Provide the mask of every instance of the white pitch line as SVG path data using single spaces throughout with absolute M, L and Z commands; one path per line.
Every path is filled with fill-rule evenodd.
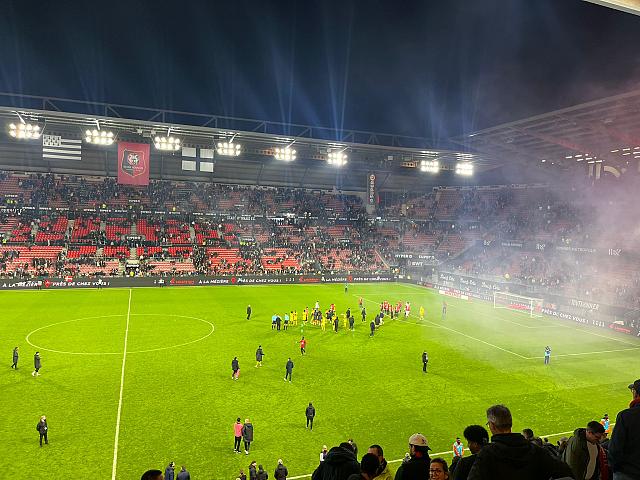
M 575 432 L 574 431 L 569 431 L 551 434 L 544 435 L 540 435 L 539 438 L 546 438 L 572 434 Z M 447 451 L 432 453 L 430 451 L 430 457 L 434 458 L 440 456 L 451 454 L 453 454 L 452 450 L 447 450 Z M 313 474 L 307 474 L 303 475 L 296 476 L 290 477 L 286 477 L 290 480 L 294 480 L 311 477 Z M 401 462 L 405 458 L 399 458 L 401 459 L 388 460 L 387 463 L 396 463 Z M 612 422 L 610 426 L 614 426 L 616 422 Z
M 123 357 L 121 375 L 119 398 L 116 425 L 114 445 L 114 449 L 112 471 L 112 480 L 116 480 L 119 434 L 122 408 L 123 390 L 124 386 L 125 370 L 126 358 L 127 352 L 128 336 L 130 316 L 132 291 L 133 290 L 129 289 L 129 295 L 126 327 L 125 332 Z
M 591 355 L 607 353 L 621 352 L 626 351 L 639 350 L 640 346 L 634 347 L 621 349 L 607 350 L 603 351 L 583 352 L 578 353 L 556 354 L 552 357 L 561 357 L 576 356 Z M 543 359 L 543 356 L 539 356 L 537 357 L 527 357 L 530 359 Z

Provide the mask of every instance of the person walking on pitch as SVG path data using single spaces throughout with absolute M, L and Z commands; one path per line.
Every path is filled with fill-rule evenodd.
M 240 453 L 240 448 L 242 436 L 242 433 L 243 425 L 240 419 L 240 417 L 236 417 L 238 418 L 234 424 L 234 452 L 236 453 Z
M 39 371 L 41 368 L 41 359 L 39 353 L 40 352 L 36 352 L 34 356 L 34 372 L 32 372 L 32 376 L 40 376 Z
M 306 428 L 313 429 L 313 422 L 316 412 L 315 413 L 315 408 L 312 404 L 312 402 L 309 402 L 309 404 L 305 411 L 306 419 L 307 423 Z
M 246 309 L 247 318 L 245 319 L 250 320 L 251 314 L 252 314 L 252 310 L 251 305 L 248 305 Z
M 425 349 L 422 354 L 423 372 L 423 373 L 427 373 L 428 355 L 428 354 Z
M 288 360 L 286 364 L 286 371 L 285 375 L 284 380 L 285 381 L 289 380 L 290 384 L 292 380 L 292 372 L 294 365 L 290 357 Z
M 47 421 L 45 416 L 44 415 L 40 417 L 40 420 L 36 426 L 36 430 L 39 432 L 40 438 L 40 447 L 42 447 L 42 441 L 44 437 L 45 443 L 46 444 L 48 444 L 48 426 Z
M 19 355 L 18 351 L 19 347 L 17 345 L 13 350 L 13 356 L 12 354 L 13 360 L 13 362 L 11 368 L 17 369 L 18 359 L 19 361 Z
M 237 380 L 239 376 L 240 371 L 239 364 L 237 357 L 234 357 L 231 364 L 232 368 L 232 378 L 233 380 Z
M 307 342 L 304 336 L 303 336 L 299 342 L 300 343 L 300 347 L 301 355 L 305 355 L 306 351 L 306 346 Z
M 262 366 L 262 362 L 264 355 L 261 345 L 259 345 L 258 349 L 257 349 L 255 354 L 256 362 L 256 368 Z

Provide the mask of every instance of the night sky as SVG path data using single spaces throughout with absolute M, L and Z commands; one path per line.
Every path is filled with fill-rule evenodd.
M 3 0 L 0 16 L 0 91 L 147 106 L 315 125 L 425 136 L 442 145 L 448 137 L 640 87 L 640 17 L 576 0 L 382 0 L 182 1 L 39 2 Z

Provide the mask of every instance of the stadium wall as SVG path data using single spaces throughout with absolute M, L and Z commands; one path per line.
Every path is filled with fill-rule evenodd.
M 540 313 L 572 322 L 604 328 L 635 336 L 640 336 L 640 329 L 631 326 L 632 320 L 638 317 L 640 313 L 634 310 L 618 306 L 606 305 L 596 302 L 590 302 L 560 295 L 533 293 L 527 290 L 525 286 L 514 284 L 497 282 L 449 273 L 440 272 L 435 279 L 429 278 L 420 278 L 416 283 L 439 291 L 443 294 L 459 298 L 473 298 L 493 302 L 493 292 L 508 292 L 528 296 L 543 297 L 543 306 Z
M 44 290 L 98 288 L 131 288 L 146 287 L 167 288 L 179 286 L 246 285 L 285 284 L 322 284 L 341 283 L 390 282 L 396 279 L 391 275 L 374 275 L 370 273 L 355 273 L 347 275 L 293 275 L 271 276 L 246 276 L 242 275 L 230 276 L 180 276 L 118 277 L 98 277 L 94 278 L 78 277 L 72 277 L 23 280 L 19 279 L 0 279 L 0 290 L 9 290 L 40 289 Z

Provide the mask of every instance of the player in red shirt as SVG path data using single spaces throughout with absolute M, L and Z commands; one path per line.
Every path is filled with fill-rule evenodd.
M 305 355 L 305 351 L 307 342 L 304 336 L 303 336 L 299 342 L 300 346 L 301 355 Z

